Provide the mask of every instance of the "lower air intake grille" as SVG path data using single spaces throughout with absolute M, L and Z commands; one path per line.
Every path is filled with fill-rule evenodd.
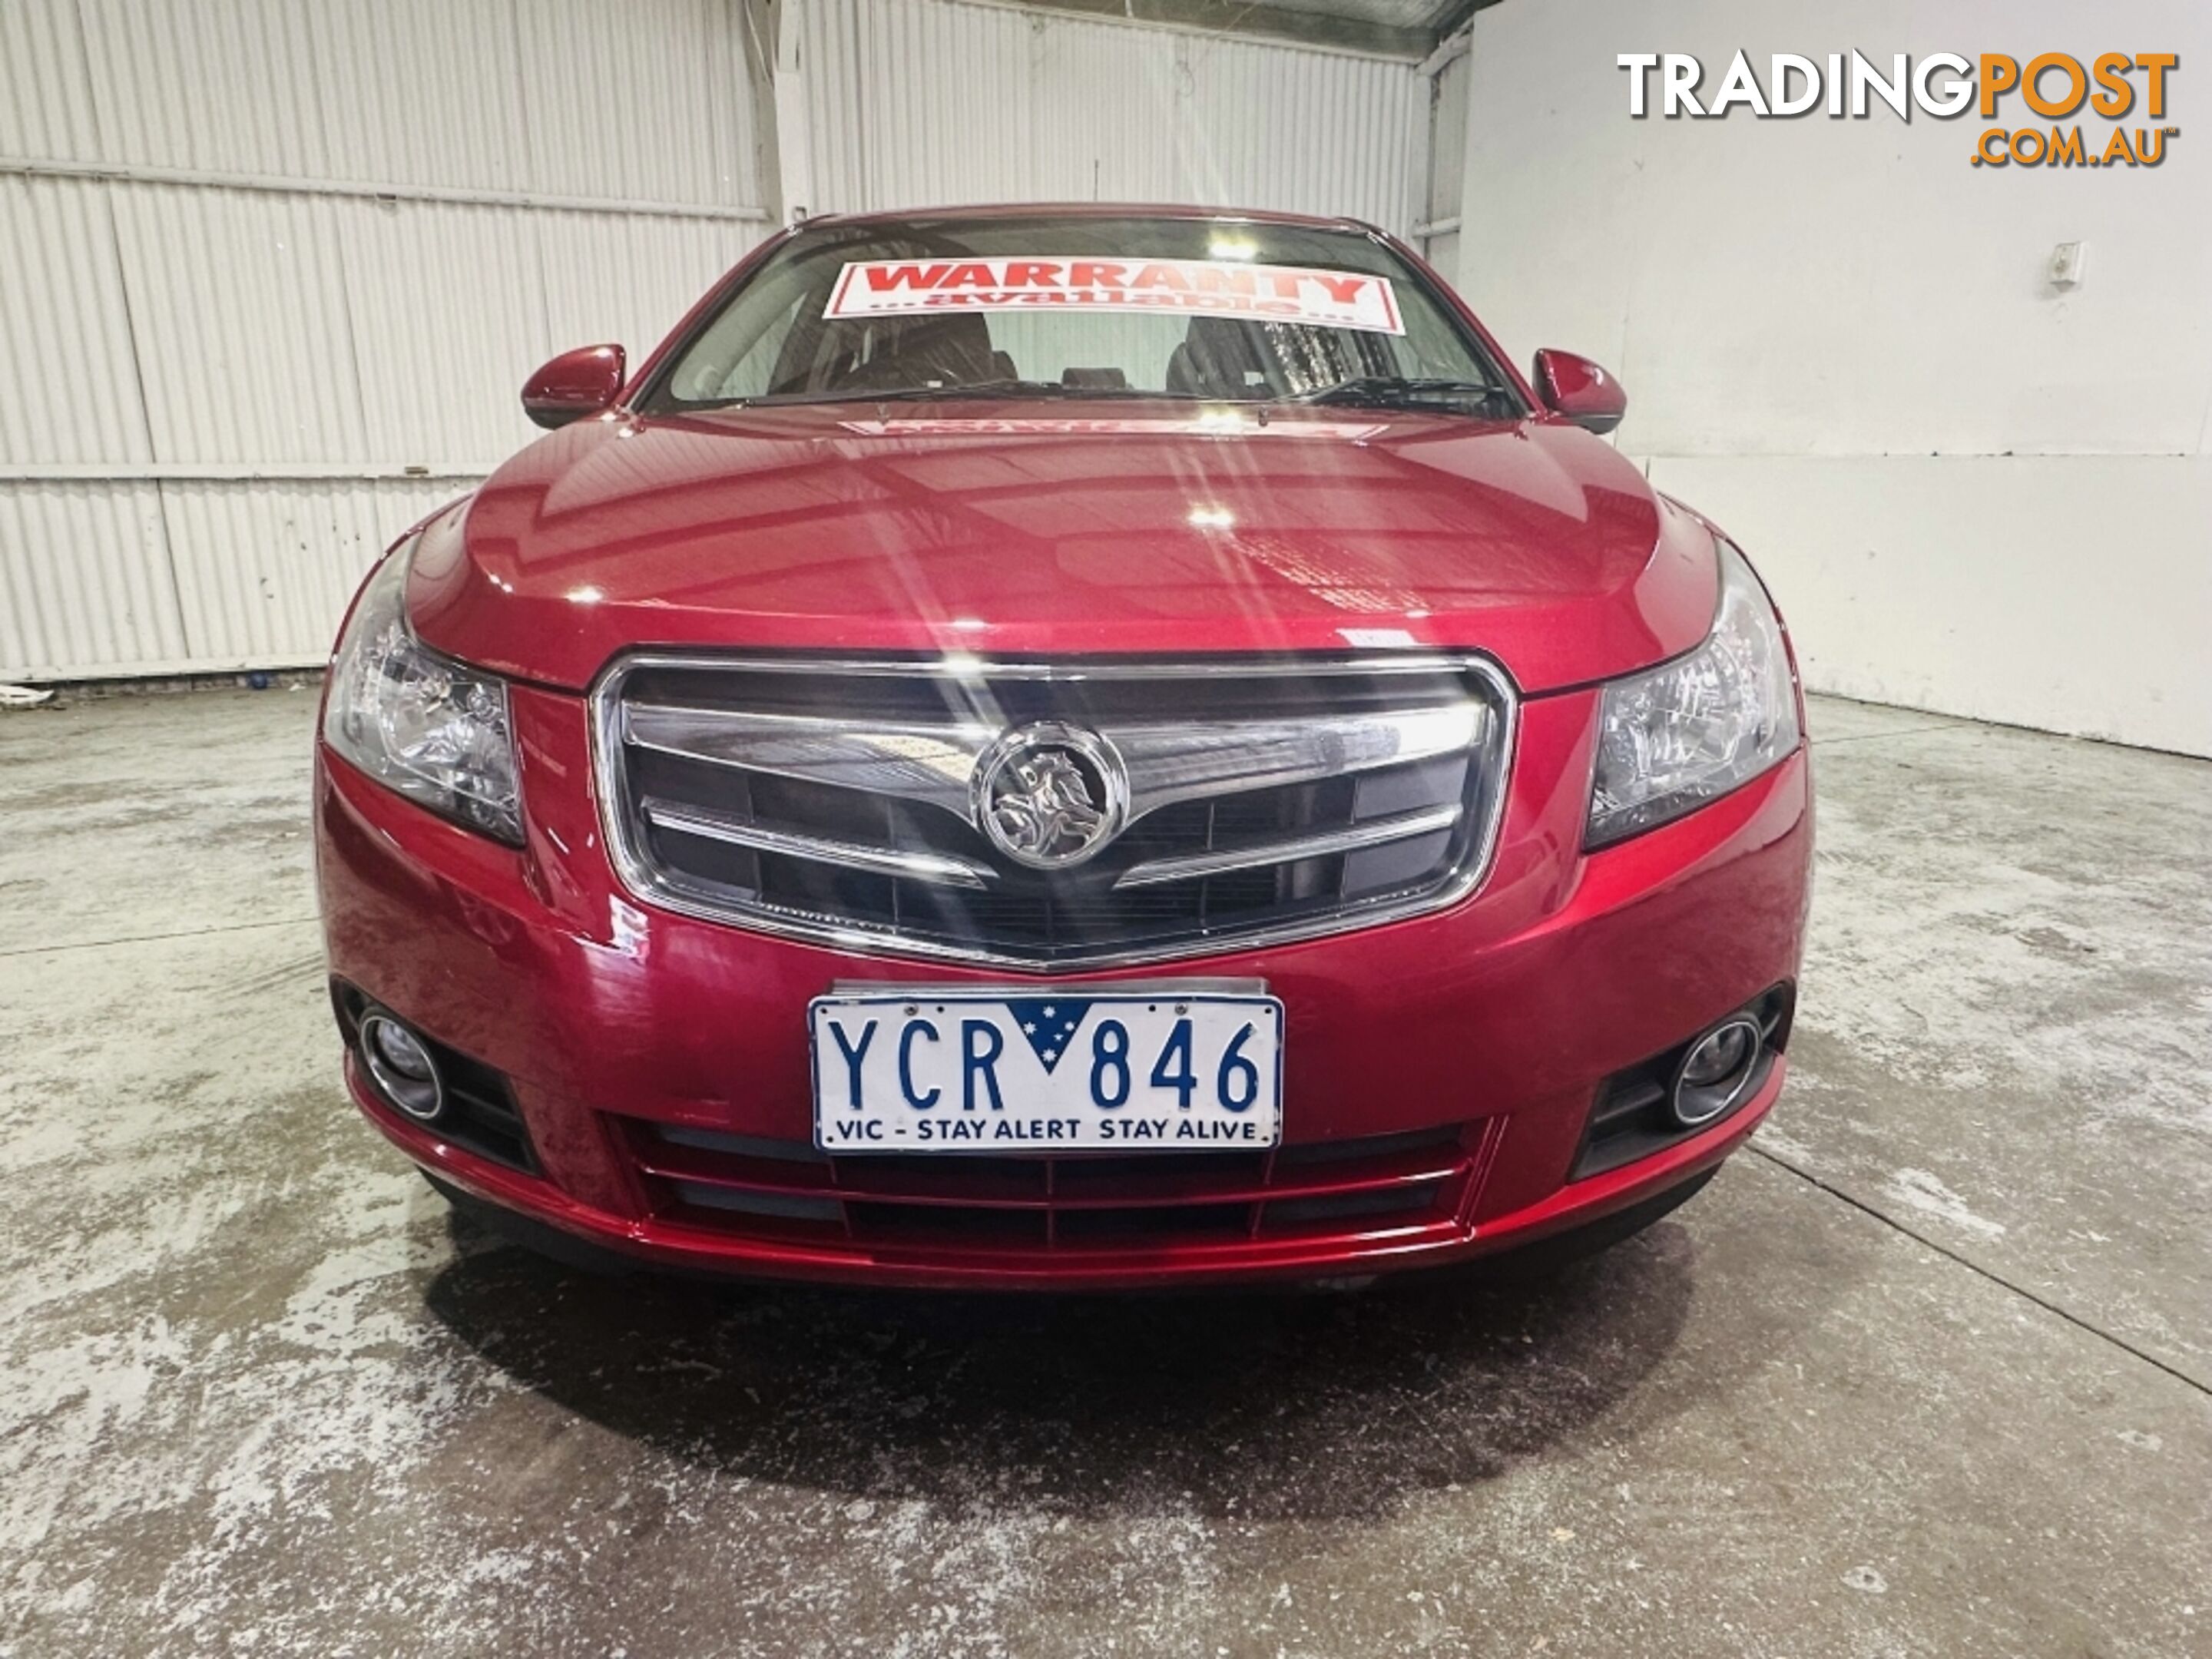
M 1211 1242 L 1231 1243 L 1450 1225 L 1465 1211 L 1491 1121 L 1249 1153 L 833 1158 L 804 1143 L 766 1140 L 633 1121 L 625 1126 L 631 1153 L 647 1181 L 659 1213 L 704 1228 L 747 1237 L 882 1249 L 1077 1251 Z

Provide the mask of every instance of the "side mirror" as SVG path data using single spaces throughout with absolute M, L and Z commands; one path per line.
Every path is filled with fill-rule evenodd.
M 526 416 L 539 427 L 551 429 L 599 413 L 613 405 L 623 387 L 627 355 L 619 344 L 606 344 L 574 349 L 555 357 L 538 369 L 525 384 L 520 396 Z
M 1626 395 L 1618 380 L 1598 364 L 1572 353 L 1547 348 L 1535 353 L 1532 380 L 1545 407 L 1591 432 L 1602 434 L 1619 426 L 1626 409 Z

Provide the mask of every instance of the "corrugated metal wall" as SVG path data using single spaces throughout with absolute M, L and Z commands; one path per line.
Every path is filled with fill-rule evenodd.
M 532 436 L 514 397 L 526 372 L 558 348 L 610 339 L 649 348 L 708 283 L 768 231 L 737 0 L 8 0 L 0 6 L 0 238 L 9 263 L 0 309 L 0 678 L 50 678 L 313 661 L 360 572 L 390 537 Z
M 357 574 L 391 535 L 532 436 L 514 398 L 522 376 L 554 349 L 611 338 L 644 350 L 714 277 L 766 234 L 774 191 L 753 165 L 772 112 L 752 100 L 740 0 L 0 0 L 0 680 L 210 670 L 316 660 Z M 1179 200 L 1352 215 L 1407 232 L 1423 209 L 1429 88 L 1407 61 L 954 0 L 785 0 L 783 22 L 802 71 L 811 211 L 1018 199 Z
M 1434 71 L 1428 143 L 1426 202 L 1419 244 L 1425 257 L 1449 281 L 1457 282 L 1462 233 L 1462 215 L 1472 64 L 1471 55 L 1461 49 Z
M 1352 215 L 1403 234 L 1416 216 L 1426 128 L 1426 88 L 1407 63 L 1310 47 L 1029 11 L 972 0 L 799 0 L 813 213 L 997 200 L 1168 201 Z

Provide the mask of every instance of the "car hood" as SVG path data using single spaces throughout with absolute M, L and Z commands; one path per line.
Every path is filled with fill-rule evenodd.
M 426 527 L 409 594 L 416 629 L 430 645 L 508 676 L 581 689 L 617 654 L 637 646 L 1033 656 L 1472 647 L 1492 655 L 1525 692 L 1556 689 L 1624 673 L 1690 648 L 1711 625 L 1717 579 L 1711 533 L 1597 438 L 1549 420 L 1502 423 L 1340 410 L 1284 411 L 1261 423 L 1248 411 L 1122 404 L 1101 415 L 895 404 L 741 410 L 682 418 L 612 417 L 577 423 L 531 447 Z

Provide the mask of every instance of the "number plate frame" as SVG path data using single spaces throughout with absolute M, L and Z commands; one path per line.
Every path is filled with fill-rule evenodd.
M 1249 1152 L 1273 1149 L 1282 1139 L 1283 1004 L 1259 980 L 1183 979 L 1115 983 L 963 985 L 839 982 L 808 1004 L 808 1040 L 814 1140 L 817 1149 L 840 1157 Z M 1127 1091 L 1119 1105 L 1101 1105 L 1093 1091 L 1112 1091 L 1121 1081 L 1112 1061 L 1094 1082 L 1095 1036 L 1115 1014 L 1126 1036 Z M 1240 1112 L 1224 1102 L 1239 1085 L 1238 1061 L 1255 1073 L 1253 1103 Z M 1164 1054 L 1182 1020 L 1192 1028 L 1188 1054 Z M 833 1025 L 830 1016 L 866 1012 L 877 1023 L 856 1034 L 849 1021 Z M 977 1009 L 998 1038 L 966 1030 Z M 933 1029 L 934 1041 L 924 1031 L 902 1045 L 909 1019 Z M 969 1045 L 980 1061 L 988 1052 L 993 1063 L 968 1076 Z M 1190 1106 L 1178 1103 L 1183 1074 L 1191 1076 Z M 1177 1060 L 1164 1088 L 1151 1079 Z M 896 1065 L 902 1048 L 912 1051 L 904 1073 Z M 931 1104 L 914 1107 L 908 1089 Z

